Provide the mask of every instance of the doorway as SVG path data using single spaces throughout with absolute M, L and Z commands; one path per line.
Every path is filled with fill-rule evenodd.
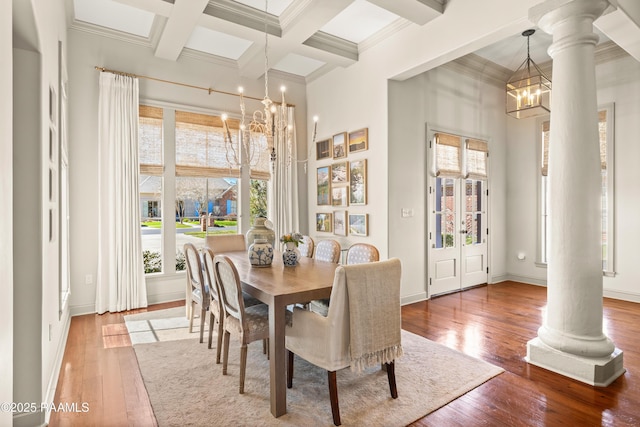
M 451 134 L 435 133 L 430 143 L 430 151 L 435 168 L 429 179 L 428 192 L 429 213 L 428 220 L 428 291 L 429 296 L 453 292 L 488 282 L 488 213 L 487 209 L 488 191 L 488 176 L 487 172 L 488 150 L 486 141 L 470 139 Z

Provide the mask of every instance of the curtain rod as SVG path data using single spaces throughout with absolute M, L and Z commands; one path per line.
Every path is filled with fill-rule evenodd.
M 104 67 L 95 66 L 95 69 L 101 72 L 106 72 L 119 75 L 139 78 L 151 80 L 190 88 L 207 91 L 210 96 L 212 92 L 238 97 L 240 97 L 240 95 L 236 93 L 218 90 L 212 88 L 208 88 L 184 83 L 147 76 L 143 75 L 139 75 L 120 71 L 108 69 Z M 245 95 L 242 96 L 246 98 L 258 101 L 262 101 L 264 99 Z M 296 105 L 287 103 L 287 106 L 291 106 L 293 107 Z M 274 101 L 275 104 L 279 102 Z

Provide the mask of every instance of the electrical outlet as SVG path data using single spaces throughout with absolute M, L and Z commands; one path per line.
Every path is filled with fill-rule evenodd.
M 90 285 L 93 284 L 93 278 L 92 274 L 87 274 L 85 277 L 85 283 L 86 285 Z

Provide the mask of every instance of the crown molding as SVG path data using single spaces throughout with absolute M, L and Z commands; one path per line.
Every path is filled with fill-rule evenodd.
M 96 25 L 74 20 L 74 22 L 70 25 L 69 30 L 73 30 L 113 39 L 135 45 L 153 48 L 150 37 L 144 37 L 133 34 L 111 29 L 97 25 Z
M 302 43 L 307 46 L 322 50 L 356 61 L 358 60 L 358 45 L 354 43 L 321 31 L 319 31 Z
M 358 52 L 361 53 L 374 46 L 404 29 L 412 24 L 410 21 L 403 18 L 399 18 L 381 30 L 364 40 L 358 44 Z
M 265 12 L 231 0 L 211 0 L 202 13 L 204 14 L 230 22 L 265 33 L 265 18 L 267 33 L 280 38 L 282 35 L 282 30 L 279 19 L 273 15 L 267 13 L 265 17 Z

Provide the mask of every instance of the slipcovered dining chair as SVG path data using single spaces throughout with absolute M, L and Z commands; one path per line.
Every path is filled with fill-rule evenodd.
M 351 265 L 379 261 L 379 252 L 375 246 L 365 243 L 357 243 L 350 246 L 347 252 L 346 264 Z M 329 303 L 329 299 L 323 299 L 319 300 L 314 300 L 309 303 L 309 309 L 322 315 L 327 317 Z
M 186 302 L 188 306 L 189 320 L 189 333 L 192 333 L 193 321 L 195 314 L 194 310 L 196 306 L 200 306 L 200 343 L 203 343 L 203 337 L 205 318 L 206 313 L 210 307 L 210 302 L 209 287 L 204 279 L 201 259 L 197 248 L 191 243 L 185 243 L 184 247 L 187 275 L 187 289 Z
M 301 256 L 307 257 L 310 258 L 313 256 L 314 248 L 314 243 L 313 239 L 309 236 L 307 235 L 303 235 L 302 240 L 302 242 L 298 245 L 298 249 L 300 252 Z
M 215 255 L 221 252 L 247 250 L 245 236 L 242 234 L 218 234 L 216 235 L 209 235 L 205 237 L 205 246 L 211 249 Z
M 266 304 L 262 304 L 246 307 L 243 300 L 240 278 L 233 262 L 227 256 L 217 254 L 214 258 L 214 272 L 218 284 L 222 311 L 224 336 L 223 375 L 227 375 L 230 334 L 237 335 L 240 343 L 240 360 L 239 393 L 244 394 L 244 388 L 247 354 L 247 345 L 253 341 L 269 339 L 269 309 Z
M 330 397 L 334 425 L 341 425 L 336 377 L 336 371 L 350 366 L 353 371 L 361 371 L 366 368 L 383 364 L 386 368 L 391 396 L 395 399 L 398 395 L 396 386 L 394 361 L 403 354 L 401 339 L 400 286 L 401 272 L 401 264 L 399 259 L 394 258 L 384 261 L 338 267 L 335 274 L 327 317 L 296 307 L 293 310 L 292 324 L 286 328 L 286 347 L 288 351 L 287 387 L 291 388 L 293 384 L 293 370 L 294 354 L 327 371 Z

